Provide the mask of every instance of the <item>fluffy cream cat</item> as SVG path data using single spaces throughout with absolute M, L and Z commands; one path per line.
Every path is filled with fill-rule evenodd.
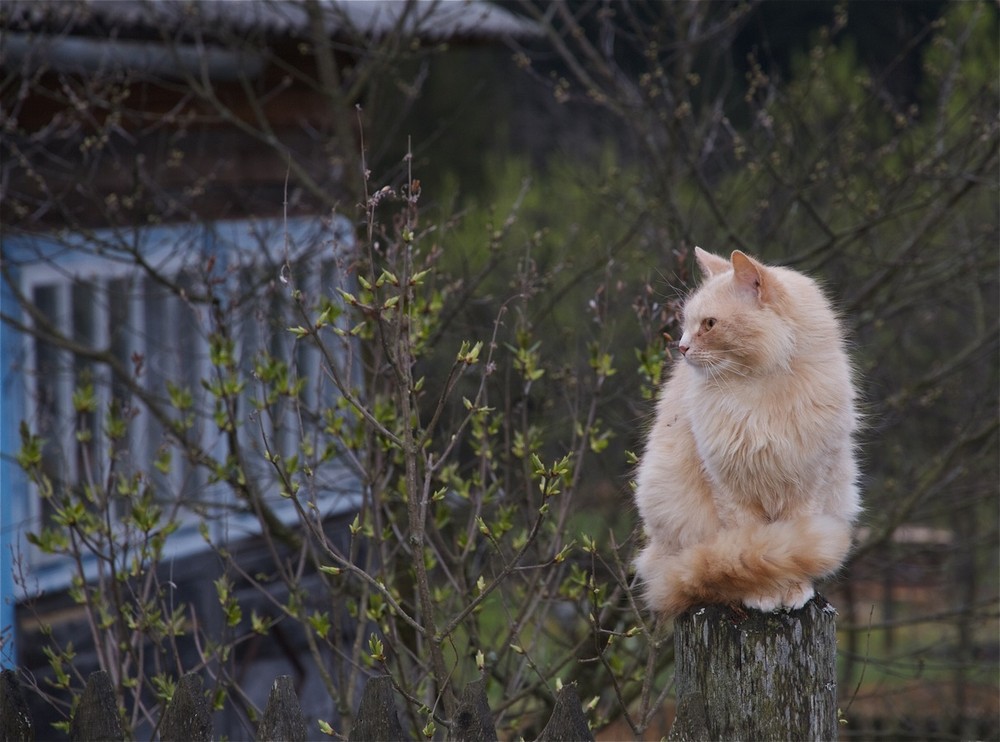
M 860 511 L 852 437 L 857 421 L 851 371 L 840 328 L 831 306 L 813 280 L 789 269 L 764 265 L 738 251 L 728 260 L 696 248 L 696 257 L 706 279 L 684 306 L 683 334 L 678 347 L 683 356 L 660 393 L 656 415 L 638 471 L 635 497 L 648 539 L 635 564 L 650 608 L 671 616 L 698 604 L 739 603 L 762 610 L 801 608 L 814 594 L 813 580 L 837 571 L 851 547 L 853 524 Z

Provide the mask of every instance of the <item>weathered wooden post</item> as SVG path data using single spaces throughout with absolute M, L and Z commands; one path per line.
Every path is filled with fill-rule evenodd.
M 5 669 L 0 672 L 0 742 L 33 742 L 35 735 L 31 716 L 16 674 L 13 670 Z
M 70 724 L 70 738 L 76 742 L 99 742 L 124 741 L 126 737 L 123 727 L 113 684 L 107 671 L 99 670 L 90 674 L 82 696 Z
M 181 677 L 171 700 L 161 718 L 159 734 L 161 742 L 209 742 L 212 738 L 212 720 L 210 706 L 203 692 L 203 679 L 195 673 L 187 673 Z
M 769 613 L 713 605 L 689 611 L 675 620 L 675 675 L 678 704 L 677 717 L 669 737 L 672 742 L 690 742 L 706 740 L 836 740 L 838 732 L 837 706 L 835 609 L 819 595 L 798 611 Z
M 537 742 L 593 742 L 594 738 L 582 709 L 581 702 L 575 684 L 566 684 L 557 692 L 555 704 L 549 721 L 539 736 Z
M 490 707 L 486 690 L 487 685 L 485 676 L 467 684 L 463 692 L 460 705 L 457 712 L 454 725 L 448 736 L 449 742 L 497 742 L 498 738 L 495 728 L 495 724 Z
M 273 682 L 264 713 L 258 729 L 256 739 L 260 742 L 270 742 L 278 739 L 284 742 L 305 742 L 310 736 L 291 677 L 286 675 L 281 675 Z
M 391 677 L 387 675 L 369 677 L 365 686 L 359 708 L 349 735 L 350 742 L 384 742 L 388 740 L 402 740 L 406 738 L 397 716 L 393 685 Z

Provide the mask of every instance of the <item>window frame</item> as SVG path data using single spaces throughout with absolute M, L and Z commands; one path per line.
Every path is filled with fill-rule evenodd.
M 319 259 L 310 250 L 339 264 L 354 248 L 353 225 L 344 217 L 335 215 L 330 219 L 299 217 L 294 219 L 224 220 L 185 225 L 128 228 L 144 261 L 175 277 L 191 267 L 193 257 L 175 248 L 179 242 L 198 246 L 199 257 L 240 267 L 230 272 L 227 281 L 247 270 L 289 265 L 301 260 Z M 138 280 L 144 287 L 149 279 L 137 265 L 97 254 L 93 246 L 106 239 L 121 238 L 122 230 L 106 229 L 84 236 L 21 235 L 4 239 L 4 255 L 16 254 L 20 261 L 14 279 L 23 295 L 33 300 L 38 288 L 55 285 L 55 320 L 60 331 L 74 338 L 73 293 L 76 286 L 95 286 L 100 306 L 91 310 L 92 348 L 109 348 L 111 311 L 108 288 L 115 280 Z M 13 497 L 12 516 L 16 548 L 24 557 L 29 580 L 24 587 L 30 595 L 69 587 L 73 568 L 65 557 L 44 554 L 25 539 L 26 531 L 38 531 L 43 518 L 42 497 L 16 464 L 11 464 L 2 490 Z M 36 432 L 39 420 L 36 356 L 39 340 L 31 333 L 15 333 L 15 337 L 4 336 L 4 348 L 15 349 L 20 361 L 8 357 L 4 369 L 4 456 L 14 457 L 20 445 L 17 427 L 22 419 Z M 205 520 L 212 543 L 231 543 L 260 534 L 262 525 L 253 513 L 232 511 L 237 504 L 229 485 L 217 484 L 207 488 L 206 508 L 218 508 Z M 361 478 L 342 460 L 330 465 L 342 484 L 318 494 L 315 504 L 322 518 L 337 517 L 361 508 Z M 72 352 L 56 348 L 66 379 L 56 381 L 63 452 L 76 450 L 72 394 L 78 380 Z M 181 527 L 167 539 L 162 558 L 167 561 L 211 548 L 200 532 L 202 519 L 189 509 Z M 97 363 L 94 384 L 98 412 L 94 415 L 95 447 L 107 444 L 100 430 L 114 387 L 110 368 Z M 135 341 L 153 296 L 144 291 L 131 291 L 127 315 L 129 323 L 127 354 L 139 351 L 148 357 L 150 344 L 140 348 Z M 138 439 L 159 424 L 150 416 L 144 426 L 129 425 L 129 450 L 145 446 L 146 454 L 137 453 L 143 469 L 152 470 L 152 442 Z M 296 523 L 299 517 L 291 501 L 271 498 L 275 513 L 286 526 Z M 193 361 L 199 368 L 187 378 L 203 378 L 208 367 L 206 338 L 199 336 Z M 334 291 L 336 287 L 319 287 L 321 271 L 306 271 L 313 282 L 312 290 Z M 97 575 L 93 557 L 83 564 L 87 580 Z M 211 443 L 212 452 L 225 457 L 222 439 Z M 182 370 L 189 361 L 179 357 L 172 360 L 174 370 Z M 179 464 L 175 456 L 169 477 L 175 485 Z M 181 299 L 168 295 L 165 302 L 176 309 Z M 334 281 L 347 281 L 343 271 L 334 268 Z M 70 473 L 78 480 L 77 461 L 70 462 Z M 292 353 L 298 352 L 292 341 L 282 340 Z M 310 371 L 319 370 L 318 359 Z M 106 465 L 106 453 L 99 460 Z

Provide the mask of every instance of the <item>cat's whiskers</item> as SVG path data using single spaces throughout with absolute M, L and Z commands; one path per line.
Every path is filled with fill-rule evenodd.
M 697 367 L 706 371 L 713 381 L 719 382 L 725 380 L 732 380 L 728 377 L 734 377 L 742 379 L 751 378 L 753 370 L 752 366 L 730 357 L 718 357 L 711 354 L 700 354 Z

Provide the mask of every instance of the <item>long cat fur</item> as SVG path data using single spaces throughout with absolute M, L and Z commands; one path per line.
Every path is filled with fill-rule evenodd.
M 684 305 L 683 335 L 678 345 L 683 355 L 660 393 L 655 419 L 638 469 L 635 498 L 648 540 L 635 562 L 647 605 L 670 617 L 698 604 L 739 603 L 762 610 L 801 608 L 814 594 L 813 581 L 833 573 L 841 566 L 851 546 L 853 525 L 860 511 L 853 437 L 858 423 L 852 374 L 840 327 L 828 300 L 813 280 L 788 268 L 766 266 L 736 250 L 729 260 L 696 248 L 696 257 L 705 279 Z

